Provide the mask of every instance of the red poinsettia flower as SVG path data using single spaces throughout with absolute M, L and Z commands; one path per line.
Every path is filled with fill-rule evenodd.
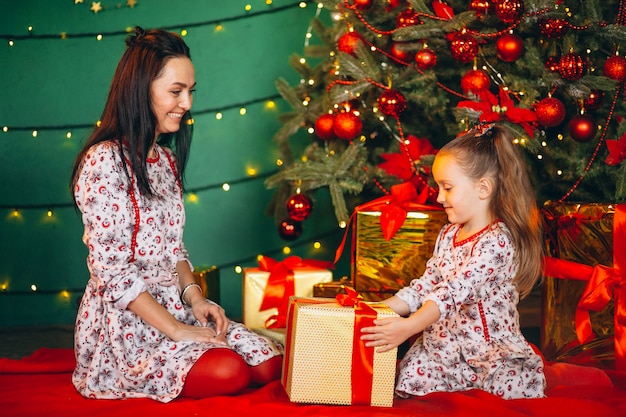
M 418 138 L 410 134 L 406 140 L 407 144 L 405 145 L 408 156 L 403 152 L 388 154 L 382 154 L 381 157 L 386 161 L 379 164 L 378 166 L 386 171 L 388 174 L 393 175 L 404 181 L 410 180 L 414 173 L 413 168 L 412 161 L 418 161 L 423 156 L 436 154 L 436 150 L 427 138 Z
M 616 140 L 612 139 L 607 139 L 606 143 L 609 153 L 604 162 L 609 165 L 614 166 L 621 164 L 626 158 L 626 133 Z
M 480 121 L 489 123 L 501 120 L 506 120 L 512 123 L 520 125 L 528 134 L 530 138 L 534 137 L 533 124 L 537 121 L 537 117 L 534 111 L 530 109 L 517 108 L 506 90 L 499 86 L 499 96 L 495 95 L 488 90 L 483 90 L 478 93 L 479 101 L 468 100 L 459 102 L 457 106 L 472 109 L 480 112 Z

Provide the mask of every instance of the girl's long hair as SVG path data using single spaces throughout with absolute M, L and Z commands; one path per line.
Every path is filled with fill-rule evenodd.
M 189 49 L 183 40 L 179 35 L 161 30 L 144 30 L 136 26 L 135 34 L 127 38 L 126 43 L 127 47 L 116 68 L 99 125 L 94 130 L 78 154 L 73 166 L 70 188 L 73 197 L 78 174 L 87 151 L 96 144 L 108 141 L 117 142 L 121 160 L 129 180 L 133 172 L 141 195 L 151 197 L 153 194 L 147 173 L 146 160 L 155 135 L 157 122 L 152 109 L 151 98 L 151 83 L 160 76 L 169 59 L 177 57 L 190 57 Z M 178 132 L 159 135 L 158 144 L 172 148 L 176 157 L 176 174 L 180 183 L 184 184 L 184 172 L 188 160 L 192 134 L 191 115 L 187 111 L 182 119 L 180 128 Z
M 439 152 L 452 156 L 467 175 L 476 180 L 486 177 L 494 182 L 494 193 L 491 203 L 492 213 L 509 228 L 515 248 L 515 260 L 519 266 L 514 282 L 521 296 L 525 297 L 532 289 L 537 281 L 542 275 L 543 245 L 542 238 L 542 224 L 534 193 L 527 170 L 527 166 L 512 141 L 513 137 L 511 130 L 502 125 L 495 124 L 492 128 L 477 127 L 445 144 Z

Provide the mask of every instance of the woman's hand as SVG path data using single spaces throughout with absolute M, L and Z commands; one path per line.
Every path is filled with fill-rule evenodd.
M 228 319 L 225 314 L 224 310 L 221 306 L 206 299 L 197 299 L 192 305 L 192 309 L 194 316 L 204 327 L 208 326 L 210 317 L 215 323 L 216 334 L 224 336 L 228 327 Z
M 375 326 L 363 328 L 362 333 L 361 340 L 366 341 L 365 346 L 370 347 L 378 347 L 377 352 L 385 352 L 393 349 L 397 347 L 414 334 L 411 328 L 410 323 L 406 318 L 400 317 L 388 317 L 386 318 L 374 320 Z
M 180 323 L 169 337 L 175 341 L 191 341 L 203 343 L 213 343 L 228 346 L 225 337 L 225 333 L 218 334 L 216 330 L 211 327 L 203 327 L 188 325 Z

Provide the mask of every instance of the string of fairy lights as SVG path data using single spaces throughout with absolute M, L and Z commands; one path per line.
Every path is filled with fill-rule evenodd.
M 295 7 L 306 8 L 314 0 L 305 0 L 292 4 L 276 7 L 272 6 L 272 0 L 266 0 L 267 10 L 254 11 L 249 4 L 244 6 L 244 13 L 229 17 L 162 27 L 164 29 L 173 31 L 178 30 L 181 36 L 187 36 L 190 28 L 214 26 L 216 31 L 223 31 L 225 23 L 256 17 L 260 15 L 278 13 Z M 71 38 L 94 38 L 100 42 L 106 37 L 126 35 L 131 32 L 132 28 L 108 32 L 37 34 L 32 26 L 28 26 L 26 34 L 0 34 L 0 40 L 5 40 L 10 48 L 17 47 L 20 43 L 40 39 L 52 39 L 65 40 Z M 15 132 L 27 132 L 30 137 L 37 138 L 43 131 L 60 132 L 68 140 L 74 136 L 74 132 L 83 129 L 91 129 L 98 126 L 99 120 L 94 123 L 81 123 L 58 125 L 38 125 L 16 126 L 8 124 L 0 126 L 0 137 Z M 248 108 L 262 104 L 266 110 L 276 109 L 276 100 L 280 99 L 280 94 L 270 96 L 252 99 L 219 107 L 202 109 L 193 112 L 194 117 L 213 114 L 217 121 L 224 119 L 226 113 L 236 111 L 242 116 L 248 115 Z M 185 188 L 186 201 L 193 203 L 197 201 L 197 193 L 221 188 L 225 193 L 234 185 L 263 179 L 273 175 L 276 171 L 259 174 L 254 168 L 246 168 L 247 176 L 229 181 Z M 9 281 L 0 282 L 0 295 L 55 295 L 68 302 L 73 293 L 82 293 L 85 288 L 51 289 L 41 289 L 35 284 L 30 284 L 27 290 L 9 290 Z M 54 209 L 73 208 L 73 202 L 52 202 L 40 204 L 0 204 L 0 209 L 10 210 L 9 218 L 21 219 L 21 210 L 45 210 L 47 217 L 54 218 Z M 307 246 L 316 251 L 322 249 L 321 241 L 335 234 L 335 230 L 323 232 L 308 239 L 303 239 L 288 246 L 267 251 L 264 256 L 289 255 L 293 249 Z M 215 266 L 219 269 L 232 268 L 239 274 L 244 270 L 242 266 L 256 261 L 260 255 L 254 255 Z M 105 5 L 103 9 L 101 2 L 91 2 L 91 10 L 95 13 L 108 9 Z M 310 24 L 305 33 L 304 46 L 307 47 L 312 36 L 312 28 Z M 315 17 L 318 17 L 323 7 L 321 3 L 316 6 Z M 126 3 L 126 7 L 135 7 L 139 1 L 133 0 Z M 83 0 L 75 0 L 75 4 L 83 3 Z

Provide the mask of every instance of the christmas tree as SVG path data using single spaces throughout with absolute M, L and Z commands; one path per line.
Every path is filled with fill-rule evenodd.
M 328 187 L 339 225 L 346 225 L 355 202 L 388 193 L 394 184 L 412 184 L 418 202 L 434 202 L 437 194 L 428 171 L 437 149 L 455 136 L 480 123 L 497 121 L 510 126 L 526 160 L 539 203 L 550 201 L 620 202 L 626 199 L 626 128 L 623 84 L 626 77 L 626 60 L 620 53 L 620 44 L 626 40 L 626 2 L 605 0 L 433 0 L 325 0 L 318 3 L 329 19 L 317 15 L 310 25 L 317 42 L 309 42 L 303 56 L 293 55 L 291 65 L 301 76 L 301 82 L 293 87 L 280 78 L 276 88 L 293 109 L 282 115 L 282 127 L 274 137 L 280 153 L 280 170 L 266 181 L 266 187 L 276 189 L 272 210 L 286 235 L 309 215 L 316 190 Z

